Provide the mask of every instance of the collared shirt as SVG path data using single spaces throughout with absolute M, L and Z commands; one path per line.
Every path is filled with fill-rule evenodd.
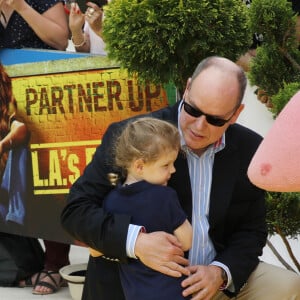
M 209 229 L 209 223 L 208 219 L 209 217 L 210 195 L 212 180 L 212 173 L 215 154 L 225 148 L 225 132 L 218 141 L 211 145 L 199 156 L 186 146 L 179 122 L 179 118 L 182 106 L 182 102 L 178 109 L 178 127 L 181 139 L 181 146 L 185 151 L 188 164 L 192 194 L 192 202 L 193 206 L 192 213 L 192 217 L 193 239 L 192 246 L 189 252 L 189 261 L 191 265 L 208 265 L 210 264 L 218 266 L 222 268 L 226 271 L 228 280 L 226 288 L 231 284 L 232 280 L 231 274 L 227 266 L 214 260 L 216 252 L 208 233 Z
M 210 146 L 199 156 L 190 149 L 185 143 L 179 122 L 179 117 L 182 105 L 179 105 L 178 118 L 178 127 L 181 138 L 181 147 L 185 152 L 188 164 L 192 194 L 192 216 L 193 238 L 192 247 L 189 252 L 189 261 L 191 265 L 207 265 L 212 262 L 216 254 L 216 252 L 208 234 L 209 228 L 209 224 L 208 220 L 209 214 L 210 194 L 212 179 L 212 172 L 215 153 L 225 148 L 225 135 L 222 136 L 219 141 Z
M 208 220 L 209 214 L 210 190 L 212 179 L 212 167 L 214 160 L 214 156 L 215 152 L 220 150 L 212 145 L 200 156 L 199 156 L 186 147 L 184 147 L 188 164 L 190 178 L 192 191 L 192 203 L 193 205 L 192 216 L 193 238 L 192 247 L 189 252 L 189 260 L 191 265 L 207 265 L 212 261 L 216 254 L 214 247 L 208 235 L 209 225 Z M 223 148 L 225 144 L 221 144 Z

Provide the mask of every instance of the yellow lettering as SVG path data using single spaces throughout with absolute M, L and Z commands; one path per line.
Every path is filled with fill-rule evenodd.
M 71 175 L 69 175 L 69 181 L 72 185 L 74 183 L 76 179 L 80 176 L 80 171 L 78 167 L 75 165 L 79 163 L 79 158 L 78 156 L 74 154 L 70 154 L 68 158 L 68 167 L 71 172 L 73 172 L 73 174 Z
M 38 187 L 43 186 L 43 180 L 39 178 L 39 166 L 38 157 L 38 153 L 37 151 L 33 151 L 32 154 L 32 159 L 33 177 L 33 183 L 35 187 Z
M 55 186 L 55 184 L 60 185 L 62 185 L 63 180 L 62 177 L 59 160 L 58 153 L 58 151 L 56 150 L 50 150 L 49 153 L 49 186 Z

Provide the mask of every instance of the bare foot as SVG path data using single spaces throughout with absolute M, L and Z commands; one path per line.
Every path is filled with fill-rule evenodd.
M 40 280 L 47 274 L 42 272 L 41 273 L 39 272 L 37 273 L 36 273 L 30 277 L 26 278 L 25 280 L 21 280 L 18 285 L 20 287 L 34 287 L 38 279 L 39 280 Z

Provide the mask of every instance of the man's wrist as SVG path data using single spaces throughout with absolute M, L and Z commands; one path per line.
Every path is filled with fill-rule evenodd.
M 222 285 L 220 286 L 219 290 L 225 290 L 226 286 L 227 288 L 228 281 L 228 277 L 226 272 L 222 267 L 221 270 L 221 277 L 223 281 Z
M 232 277 L 229 268 L 224 264 L 218 261 L 214 261 L 209 265 L 218 266 L 220 271 L 221 269 L 220 278 L 222 278 L 223 282 L 220 286 L 220 290 L 230 289 L 228 290 L 233 291 L 234 291 L 234 287 L 232 281 Z M 221 273 L 224 272 L 223 274 Z
M 142 226 L 141 226 L 130 224 L 128 230 L 126 245 L 126 252 L 128 257 L 137 259 L 136 255 L 135 254 L 135 244 L 138 236 L 140 232 L 145 232 L 145 228 Z
M 134 251 L 135 255 L 137 259 L 140 259 L 140 257 L 138 253 L 138 249 L 140 248 L 137 247 L 137 243 L 139 236 L 140 238 L 142 234 L 146 233 L 146 231 L 144 227 L 141 227 L 141 228 L 137 237 Z

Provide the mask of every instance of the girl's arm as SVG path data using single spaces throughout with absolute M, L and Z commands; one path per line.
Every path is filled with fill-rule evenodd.
M 190 249 L 192 244 L 192 227 L 189 221 L 187 219 L 183 224 L 176 229 L 175 228 L 174 235 L 175 235 L 182 245 L 183 252 L 184 251 L 186 251 Z

